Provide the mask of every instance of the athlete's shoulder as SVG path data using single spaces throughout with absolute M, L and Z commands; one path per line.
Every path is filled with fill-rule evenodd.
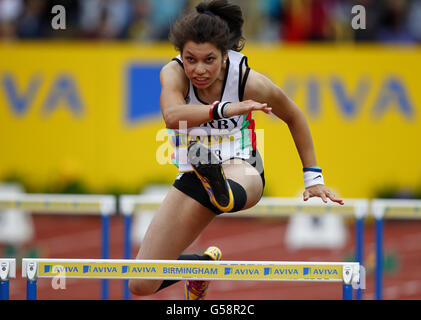
M 268 77 L 252 69 L 251 68 L 249 74 L 245 88 L 244 95 L 244 100 L 250 99 L 258 101 L 273 94 L 276 94 L 275 90 L 278 88 Z
M 164 65 L 161 69 L 161 73 L 164 72 L 166 73 L 169 72 L 184 73 L 182 66 L 176 61 L 178 60 L 173 59 Z
M 173 60 L 169 62 L 163 66 L 160 72 L 161 94 L 178 92 L 184 97 L 187 95 L 189 87 L 189 82 L 183 68 L 179 64 L 179 63 Z
M 186 76 L 184 71 L 177 61 L 173 60 L 163 66 L 160 72 L 161 83 L 162 82 L 170 81 L 173 82 L 182 81 L 183 83 L 186 79 Z

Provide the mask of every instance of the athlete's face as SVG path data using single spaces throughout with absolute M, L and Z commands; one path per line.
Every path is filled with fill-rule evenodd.
M 223 73 L 227 54 L 223 55 L 219 49 L 213 44 L 208 42 L 199 44 L 189 40 L 184 46 L 182 54 L 182 58 L 186 75 L 193 84 L 199 89 L 205 89 L 211 86 Z

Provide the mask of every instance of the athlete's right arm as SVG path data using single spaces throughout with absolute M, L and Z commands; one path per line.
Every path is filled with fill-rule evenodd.
M 189 105 L 185 103 L 185 96 L 187 93 L 189 83 L 183 70 L 176 61 L 172 61 L 163 67 L 160 74 L 161 88 L 161 95 L 160 100 L 161 110 L 167 129 L 174 129 L 194 127 L 211 120 L 210 117 L 209 112 L 212 106 L 210 105 Z M 183 120 L 186 123 L 182 123 Z

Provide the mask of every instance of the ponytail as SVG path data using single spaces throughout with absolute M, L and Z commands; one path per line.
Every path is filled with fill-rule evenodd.
M 206 14 L 215 15 L 219 17 L 227 23 L 230 31 L 230 42 L 229 46 L 231 50 L 240 51 L 244 48 L 245 40 L 242 34 L 242 29 L 244 21 L 241 8 L 237 5 L 231 4 L 226 0 L 212 0 L 214 1 L 203 2 L 199 3 L 196 7 L 197 12 L 202 14 Z
M 210 42 L 214 44 L 223 52 L 229 50 L 240 51 L 244 48 L 245 40 L 242 34 L 242 28 L 244 22 L 241 9 L 238 5 L 231 4 L 226 0 L 213 0 L 199 3 L 196 7 L 196 10 L 178 19 L 172 27 L 170 33 L 169 39 L 173 43 L 177 50 L 182 51 L 186 42 L 191 41 L 198 43 Z

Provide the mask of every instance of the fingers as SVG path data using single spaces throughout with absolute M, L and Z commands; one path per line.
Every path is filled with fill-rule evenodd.
M 338 198 L 335 196 L 331 197 L 333 196 L 329 196 L 329 199 L 333 202 L 341 204 L 339 205 L 344 205 L 344 201 L 343 200 Z
M 266 104 L 262 106 L 254 106 L 252 110 L 255 111 L 262 111 L 267 114 L 269 114 L 272 110 L 272 108 L 267 106 Z
M 328 189 L 321 185 L 316 185 L 318 186 L 313 186 L 306 189 L 303 194 L 303 200 L 306 201 L 310 198 L 314 197 L 318 197 L 321 198 L 324 203 L 328 203 L 328 199 L 332 201 L 341 205 L 344 205 L 344 201 L 336 196 L 335 194 Z
M 338 198 L 337 197 L 334 193 L 329 190 L 327 190 L 326 193 L 327 197 L 333 202 L 338 203 L 342 205 L 344 204 L 343 200 Z
M 269 114 L 272 110 L 272 108 L 270 107 L 266 107 L 261 110 L 267 114 Z
M 247 100 L 249 101 L 245 101 L 245 103 L 249 104 L 251 111 L 255 111 L 260 110 L 266 113 L 270 113 L 272 109 L 272 108 L 267 105 L 267 103 L 261 103 L 251 100 Z
M 255 110 L 260 110 L 271 109 L 273 108 L 268 107 L 267 103 L 262 104 L 258 103 L 259 104 L 255 105 Z
M 236 115 L 241 115 L 246 114 L 253 111 L 262 111 L 266 113 L 266 114 L 270 114 L 272 110 L 272 108 L 267 106 L 267 104 L 261 104 L 257 102 L 252 102 L 246 101 L 248 102 L 234 103 L 230 104 L 229 107 L 226 108 L 225 113 L 226 116 L 229 117 Z

